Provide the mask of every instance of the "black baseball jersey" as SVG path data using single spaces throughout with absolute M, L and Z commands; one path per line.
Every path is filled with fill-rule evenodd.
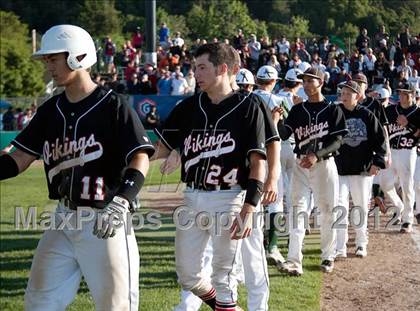
M 416 147 L 418 142 L 419 138 L 414 136 L 415 131 L 407 127 L 401 127 L 397 122 L 398 115 L 402 115 L 406 116 L 410 123 L 414 125 L 418 128 L 420 128 L 420 110 L 417 106 L 413 105 L 406 109 L 402 108 L 400 104 L 395 105 L 390 105 L 385 109 L 389 123 L 388 126 L 388 130 L 390 142 L 390 147 L 393 149 L 411 149 Z
M 380 122 L 383 126 L 388 124 L 388 120 L 385 112 L 385 108 L 379 101 L 374 98 L 370 97 L 367 97 L 359 104 L 369 109 L 375 116 Z
M 179 148 L 182 163 L 181 176 L 182 181 L 188 183 L 194 183 L 194 187 L 206 190 L 228 189 L 232 186 L 238 184 L 245 190 L 249 174 L 248 159 L 251 152 L 261 153 L 265 158 L 265 140 L 264 121 L 262 113 L 256 102 L 247 94 L 237 92 L 217 104 L 212 104 L 206 93 L 196 94 L 184 100 L 174 108 L 160 130 L 155 131 L 165 146 L 171 150 Z
M 34 156 L 43 158 L 50 199 L 68 199 L 79 206 L 90 206 L 102 209 L 114 196 L 120 185 L 123 170 L 129 163 L 132 155 L 142 149 L 150 155 L 154 154 L 154 149 L 136 112 L 125 102 L 124 98 L 112 91 L 97 87 L 94 92 L 80 102 L 72 103 L 68 101 L 64 92 L 46 101 L 37 111 L 34 117 L 28 125 L 16 138 L 12 143 L 17 148 Z
M 359 175 L 368 172 L 372 164 L 383 169 L 385 168 L 385 156 L 386 152 L 385 133 L 383 127 L 371 111 L 359 104 L 351 111 L 346 109 L 344 105 L 339 104 L 344 114 L 346 125 L 348 129 L 348 133 L 344 136 L 342 144 L 335 158 L 339 175 Z
M 289 114 L 284 123 L 285 128 L 287 131 L 287 137 L 281 137 L 285 140 L 293 134 L 296 142 L 294 151 L 298 156 L 316 152 L 331 144 L 335 137 L 340 135 L 344 136 L 347 132 L 344 115 L 340 107 L 325 100 L 321 102 L 313 103 L 306 101 L 301 104 L 295 105 L 291 108 Z

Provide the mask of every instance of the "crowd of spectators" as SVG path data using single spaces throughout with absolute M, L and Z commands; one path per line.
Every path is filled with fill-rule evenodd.
M 0 110 L 0 130 L 7 131 L 19 131 L 25 128 L 28 124 L 34 115 L 37 107 L 34 103 L 31 107 L 23 110 L 22 108 L 14 108 L 11 106 L 4 111 Z
M 324 94 L 336 94 L 338 84 L 348 79 L 352 73 L 363 72 L 368 78 L 370 85 L 386 84 L 394 89 L 403 78 L 418 86 L 420 65 L 420 35 L 411 35 L 407 26 L 402 32 L 394 35 L 395 39 L 391 40 L 391 35 L 387 33 L 385 27 L 381 26 L 377 33 L 372 36 L 363 28 L 354 43 L 354 49 L 347 54 L 339 45 L 330 42 L 328 37 L 308 39 L 295 38 L 291 40 L 285 36 L 273 39 L 266 37 L 257 38 L 256 34 L 250 34 L 246 36 L 240 28 L 234 38 L 222 40 L 238 50 L 241 56 L 242 66 L 249 69 L 255 73 L 260 66 L 268 64 L 276 68 L 280 77 L 284 77 L 288 69 L 296 67 L 304 71 L 310 66 L 319 67 L 325 74 Z M 194 93 L 196 88 L 194 73 L 192 69 L 193 55 L 198 46 L 208 41 L 199 38 L 188 47 L 180 32 L 175 32 L 173 36 L 166 24 L 162 23 L 158 32 L 159 40 L 156 65 L 144 63 L 143 52 L 144 37 L 139 27 L 133 34 L 132 38 L 123 45 L 121 49 L 117 49 L 111 38 L 106 38 L 103 49 L 103 58 L 106 65 L 107 79 L 103 76 L 94 76 L 98 83 L 122 93 L 130 94 L 185 95 Z M 216 38 L 212 38 L 213 42 L 220 41 Z

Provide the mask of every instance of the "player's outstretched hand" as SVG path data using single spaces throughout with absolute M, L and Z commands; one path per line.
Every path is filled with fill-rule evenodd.
M 378 174 L 380 170 L 380 168 L 374 165 L 372 165 L 369 170 L 369 175 L 374 176 Z
M 293 103 L 296 104 L 294 105 L 299 104 L 303 102 L 303 98 L 297 95 L 293 95 Z
M 175 150 L 173 150 L 169 155 L 162 163 L 160 167 L 160 170 L 162 174 L 164 174 L 168 175 L 174 172 L 181 164 L 181 157 L 177 151 Z
M 397 120 L 398 125 L 403 126 L 401 127 L 406 127 L 408 124 L 408 120 L 406 116 L 402 115 L 398 115 Z
M 255 207 L 249 204 L 245 203 L 240 212 L 238 216 L 237 214 L 230 229 L 231 235 L 231 240 L 237 240 L 246 238 L 251 235 L 252 230 Z
M 277 181 L 275 180 L 267 179 L 266 183 L 264 184 L 263 193 L 262 197 L 261 202 L 262 205 L 266 205 L 274 202 L 277 200 L 278 192 Z
M 127 212 L 128 212 L 129 202 L 123 198 L 116 195 L 113 199 L 102 211 L 98 212 L 97 218 L 94 227 L 93 234 L 97 236 L 100 239 L 106 239 L 115 236 L 116 230 L 122 226 Z
M 273 123 L 276 125 L 277 125 L 279 121 L 284 119 L 284 109 L 281 107 L 276 107 L 271 111 Z
M 310 168 L 317 162 L 317 158 L 315 154 L 313 153 L 309 153 L 308 155 L 304 156 L 300 163 L 300 166 L 303 168 L 309 169 Z

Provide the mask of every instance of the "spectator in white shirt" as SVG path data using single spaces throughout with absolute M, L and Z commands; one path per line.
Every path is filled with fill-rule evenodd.
M 186 95 L 193 95 L 195 91 L 196 85 L 196 81 L 193 70 L 191 69 L 190 69 L 187 74 L 185 79 L 188 85 L 188 89 L 186 91 Z
M 250 39 L 248 45 L 250 56 L 248 60 L 249 64 L 249 68 L 251 72 L 255 72 L 257 68 L 258 64 L 258 61 L 261 49 L 261 43 L 257 41 L 256 36 L 255 34 L 251 34 Z
M 181 96 L 185 95 L 186 91 L 187 91 L 189 86 L 187 82 L 183 76 L 179 73 L 177 73 L 173 79 L 172 77 L 172 88 L 171 95 L 174 96 Z
M 373 51 L 370 47 L 369 49 L 368 47 L 367 52 L 363 57 L 363 66 L 365 70 L 364 70 L 366 74 L 368 81 L 368 85 L 372 85 L 373 81 L 373 77 L 375 73 L 375 63 L 377 59 L 375 55 L 374 56 Z
M 284 53 L 289 54 L 290 50 L 290 44 L 287 40 L 285 36 L 282 36 L 279 42 L 278 41 L 276 45 L 277 47 L 279 55 L 280 53 Z
M 180 32 L 176 32 L 175 34 L 175 38 L 173 40 L 173 44 L 174 46 L 178 46 L 182 48 L 184 44 L 184 38 L 183 40 L 180 36 Z

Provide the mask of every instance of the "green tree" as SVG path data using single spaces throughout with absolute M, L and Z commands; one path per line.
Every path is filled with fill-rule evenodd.
M 5 97 L 34 96 L 40 95 L 44 89 L 44 84 L 42 79 L 44 70 L 43 66 L 40 62 L 31 60 L 31 47 L 28 34 L 29 34 L 28 26 L 20 22 L 19 18 L 14 14 L 10 12 L 0 11 L 0 69 L 0 96 Z
M 156 13 L 157 31 L 158 31 L 161 24 L 161 23 L 165 22 L 170 30 L 170 37 L 172 37 L 174 33 L 175 32 L 179 31 L 181 33 L 181 37 L 185 39 L 189 36 L 190 32 L 190 30 L 187 25 L 185 19 L 185 17 L 180 15 L 172 15 L 168 14 L 166 10 L 160 7 L 158 7 Z
M 242 2 L 238 0 L 219 0 L 221 1 L 207 2 L 203 2 L 203 4 L 195 4 L 187 14 L 187 24 L 191 31 L 191 36 L 194 38 L 200 38 L 211 39 L 215 37 L 221 39 L 229 38 L 230 39 L 235 35 L 238 29 L 242 29 L 246 35 L 253 33 L 260 37 L 267 34 L 267 28 L 266 24 L 252 18 L 249 13 L 247 6 Z
M 80 26 L 88 30 L 91 35 L 97 37 L 103 37 L 107 35 L 117 34 L 121 34 L 123 25 L 121 13 L 115 8 L 115 0 L 85 0 L 85 1 L 79 10 L 79 15 L 78 22 Z

